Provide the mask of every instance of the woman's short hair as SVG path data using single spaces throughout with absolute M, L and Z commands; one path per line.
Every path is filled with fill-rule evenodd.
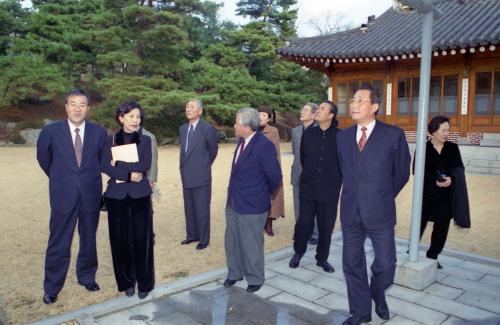
M 126 101 L 118 106 L 115 113 L 115 119 L 117 123 L 121 126 L 123 125 L 120 121 L 119 117 L 122 117 L 127 114 L 132 110 L 137 108 L 140 112 L 141 121 L 140 125 L 142 126 L 144 121 L 144 110 L 141 105 L 137 102 L 133 101 Z
M 243 108 L 237 111 L 237 118 L 239 123 L 243 126 L 248 126 L 254 131 L 258 130 L 259 128 L 260 123 L 259 114 L 254 108 L 246 107 L 248 108 Z
M 436 117 L 432 118 L 428 125 L 428 131 L 431 135 L 437 131 L 440 127 L 440 125 L 446 122 L 449 123 L 449 118 L 445 116 L 434 116 Z

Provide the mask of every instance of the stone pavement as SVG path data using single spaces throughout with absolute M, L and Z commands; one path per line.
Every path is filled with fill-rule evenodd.
M 329 260 L 336 269 L 336 273 L 328 274 L 314 264 L 314 247 L 310 246 L 298 269 L 290 269 L 287 264 L 293 253 L 291 247 L 266 255 L 266 282 L 260 290 L 254 294 L 246 293 L 246 281 L 239 282 L 232 288 L 222 287 L 226 272 L 224 268 L 185 278 L 157 288 L 144 300 L 122 296 L 97 305 L 90 306 L 76 311 L 42 320 L 34 324 L 59 324 L 64 321 L 75 320 L 81 325 L 94 324 L 177 324 L 181 325 L 200 324 L 342 324 L 348 313 L 346 287 L 342 271 L 342 242 L 340 233 L 334 233 Z M 373 313 L 371 324 L 496 324 L 500 324 L 500 260 L 455 251 L 445 250 L 439 259 L 444 268 L 438 272 L 438 281 L 421 291 L 394 285 L 386 293 L 392 319 L 384 322 Z M 398 262 L 406 260 L 408 241 L 397 239 Z M 368 268 L 374 258 L 369 239 L 366 245 Z M 421 256 L 425 254 L 425 246 L 421 246 Z

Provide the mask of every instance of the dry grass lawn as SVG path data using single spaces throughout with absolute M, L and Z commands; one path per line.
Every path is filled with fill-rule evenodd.
M 102 213 L 97 236 L 99 263 L 97 279 L 102 289 L 97 293 L 89 293 L 75 281 L 75 259 L 78 241 L 77 234 L 74 239 L 72 261 L 65 285 L 56 304 L 49 306 L 42 304 L 44 256 L 48 235 L 49 206 L 48 201 L 48 181 L 36 162 L 35 148 L 22 147 L 14 148 L 1 147 L 0 152 L 0 188 L 2 207 L 0 214 L 0 309 L 4 310 L 8 323 L 20 324 L 58 314 L 100 302 L 118 295 L 112 269 L 106 215 Z M 220 145 L 219 155 L 213 167 L 212 230 L 211 244 L 207 250 L 196 251 L 193 245 L 181 246 L 180 242 L 185 236 L 182 197 L 178 167 L 178 146 L 160 147 L 159 158 L 159 184 L 162 194 L 161 201 L 155 203 L 155 214 L 154 218 L 156 238 L 155 255 L 156 281 L 158 285 L 180 278 L 224 266 L 225 262 L 223 239 L 225 225 L 224 210 L 230 165 L 234 145 Z M 500 177 L 468 175 L 469 192 L 473 222 L 473 229 L 463 232 L 451 229 L 447 247 L 493 257 L 500 258 L 498 209 L 500 200 Z M 275 237 L 266 237 L 266 252 L 276 250 L 290 245 L 294 223 L 290 174 L 292 160 L 290 143 L 282 143 L 286 209 L 287 218 L 276 221 Z M 406 239 L 409 233 L 412 185 L 410 181 L 398 198 L 399 223 L 397 227 L 397 235 Z M 428 242 L 429 234 L 425 234 L 424 242 Z

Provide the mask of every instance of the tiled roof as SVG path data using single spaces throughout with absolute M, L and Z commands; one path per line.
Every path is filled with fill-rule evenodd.
M 288 46 L 277 49 L 279 54 L 288 57 L 292 56 L 318 58 L 351 58 L 396 55 L 420 52 L 422 29 L 422 15 L 414 10 L 408 14 L 400 13 L 390 8 L 368 26 L 368 30 L 365 34 L 358 28 L 325 36 L 290 39 Z M 449 0 L 436 5 L 442 12 L 442 16 L 434 21 L 433 32 L 433 51 L 465 48 L 477 46 L 496 45 L 500 39 L 500 0 Z

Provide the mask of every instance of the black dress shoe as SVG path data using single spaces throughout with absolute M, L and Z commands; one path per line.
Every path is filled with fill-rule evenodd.
M 57 295 L 52 296 L 47 294 L 44 294 L 43 298 L 43 302 L 48 305 L 55 303 L 57 300 Z
M 308 242 L 309 245 L 317 245 L 318 243 L 318 239 L 316 238 L 310 238 Z
M 289 267 L 292 268 L 297 268 L 299 266 L 300 262 L 302 256 L 301 256 L 298 254 L 294 254 L 289 263 Z
M 100 289 L 99 285 L 95 282 L 91 282 L 93 283 L 81 284 L 79 284 L 85 287 L 87 291 L 94 292 L 99 291 Z
M 194 242 L 199 241 L 197 240 L 190 239 L 186 239 L 182 241 L 181 244 L 182 245 L 186 245 L 191 243 Z
M 131 287 L 129 288 L 125 291 L 125 295 L 128 297 L 132 297 L 135 293 L 135 287 Z
M 252 293 L 258 291 L 261 287 L 261 285 L 248 285 L 247 289 L 246 290 L 247 292 Z
M 139 299 L 143 299 L 147 297 L 149 293 L 149 291 L 145 292 L 141 291 L 138 291 L 138 297 Z
M 437 269 L 441 270 L 442 268 L 443 270 L 443 267 L 438 261 L 437 264 Z
M 229 287 L 233 286 L 236 282 L 243 280 L 243 278 L 239 278 L 241 279 L 234 280 L 226 279 L 223 284 L 225 287 Z
M 317 261 L 316 265 L 322 268 L 325 272 L 330 273 L 336 272 L 333 266 L 326 261 Z
M 371 316 L 369 315 L 364 316 L 360 316 L 356 314 L 354 314 L 345 320 L 342 324 L 343 325 L 359 325 L 365 323 L 371 322 Z
M 198 244 L 196 247 L 197 250 L 202 250 L 208 247 L 208 244 Z
M 390 314 L 389 309 L 386 303 L 384 305 L 380 306 L 376 306 L 375 311 L 379 318 L 380 318 L 383 320 L 389 320 L 390 318 Z

